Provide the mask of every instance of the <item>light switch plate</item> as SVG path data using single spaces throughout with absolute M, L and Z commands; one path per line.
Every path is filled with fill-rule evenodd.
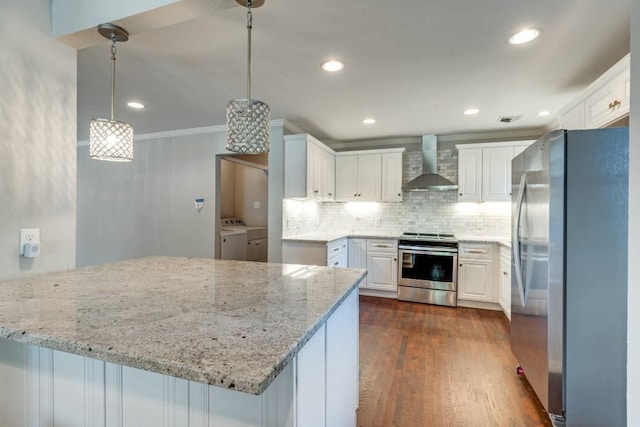
M 24 255 L 24 248 L 25 244 L 29 243 L 34 244 L 40 244 L 40 228 L 35 228 L 33 229 L 20 229 L 20 242 L 19 251 L 20 255 Z

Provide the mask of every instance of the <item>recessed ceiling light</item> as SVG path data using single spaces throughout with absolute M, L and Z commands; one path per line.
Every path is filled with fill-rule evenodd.
M 145 108 L 145 105 L 141 103 L 137 102 L 128 102 L 127 105 L 132 108 L 137 109 L 141 109 Z
M 538 114 L 538 116 L 547 116 L 551 113 L 548 111 L 540 111 Z
M 368 125 L 376 123 L 376 120 L 372 118 L 367 118 L 363 120 L 362 123 Z
M 509 39 L 509 43 L 514 44 L 523 44 L 531 41 L 538 37 L 540 33 L 540 30 L 533 28 L 529 28 L 521 31 L 515 34 Z
M 332 72 L 336 72 L 342 70 L 344 66 L 344 63 L 340 61 L 336 60 L 328 60 L 322 63 L 322 67 L 325 71 Z
M 479 110 L 474 108 L 472 108 L 464 111 L 464 114 L 467 115 L 474 115 L 479 113 Z

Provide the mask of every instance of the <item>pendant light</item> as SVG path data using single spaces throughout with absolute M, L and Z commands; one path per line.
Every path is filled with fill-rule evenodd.
M 94 119 L 90 121 L 89 149 L 90 157 L 94 159 L 112 161 L 131 161 L 133 158 L 133 127 L 128 123 L 115 120 L 114 115 L 115 75 L 116 48 L 115 46 L 116 42 L 124 42 L 128 40 L 129 36 L 127 31 L 116 25 L 108 23 L 99 25 L 98 32 L 104 37 L 111 40 L 112 81 L 111 90 L 111 119 Z
M 264 0 L 235 0 L 241 5 L 247 7 L 247 24 L 248 38 L 247 61 L 247 98 L 228 101 L 226 113 L 227 120 L 226 143 L 226 149 L 234 152 L 250 154 L 267 153 L 269 149 L 270 127 L 270 108 L 266 103 L 251 98 L 251 53 L 252 7 L 259 7 L 264 4 Z

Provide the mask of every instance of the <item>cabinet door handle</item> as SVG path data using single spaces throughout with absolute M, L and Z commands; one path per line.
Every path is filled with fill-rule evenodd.
M 397 261 L 397 258 L 392 259 L 395 261 Z
M 339 261 L 337 261 L 332 265 L 337 266 L 339 263 Z
M 319 191 L 318 190 L 314 190 L 314 193 L 318 193 Z
M 332 193 L 328 193 L 329 197 L 330 196 L 334 195 Z
M 399 196 L 401 196 L 401 193 L 396 194 Z
M 460 262 L 459 267 L 462 267 L 464 265 L 461 263 Z
M 486 252 L 486 250 L 478 250 L 468 249 L 464 251 L 468 253 L 481 254 L 485 254 Z
M 223 242 L 226 242 L 226 239 L 223 239 Z
M 354 197 L 357 197 L 358 195 L 359 194 L 354 194 Z
M 463 196 L 463 193 L 459 193 L 459 196 Z
M 340 247 L 337 247 L 333 249 L 334 252 L 340 250 Z
M 507 275 L 508 273 L 505 271 L 503 271 L 503 275 Z

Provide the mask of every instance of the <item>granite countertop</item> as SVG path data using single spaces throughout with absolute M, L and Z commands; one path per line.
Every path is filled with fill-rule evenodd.
M 466 242 L 471 243 L 494 243 L 498 244 L 507 248 L 511 248 L 511 241 L 509 237 L 501 236 L 460 236 L 462 237 L 457 237 L 458 241 L 464 243 Z
M 0 338 L 31 344 L 253 394 L 261 394 L 288 362 L 364 277 L 365 270 L 169 257 L 150 257 L 0 282 Z
M 282 237 L 282 241 L 296 242 L 319 243 L 325 244 L 343 238 L 348 238 L 391 239 L 402 239 L 401 235 L 379 233 L 345 232 L 341 233 L 329 232 L 317 232 L 305 234 L 285 237 Z M 510 248 L 512 243 L 508 237 L 500 236 L 456 236 L 458 242 L 483 243 L 495 243 Z
M 350 232 L 317 232 L 306 234 L 282 237 L 281 241 L 297 242 L 320 243 L 328 243 L 343 238 L 354 238 L 387 239 L 398 239 L 402 236 L 394 234 L 374 233 Z

